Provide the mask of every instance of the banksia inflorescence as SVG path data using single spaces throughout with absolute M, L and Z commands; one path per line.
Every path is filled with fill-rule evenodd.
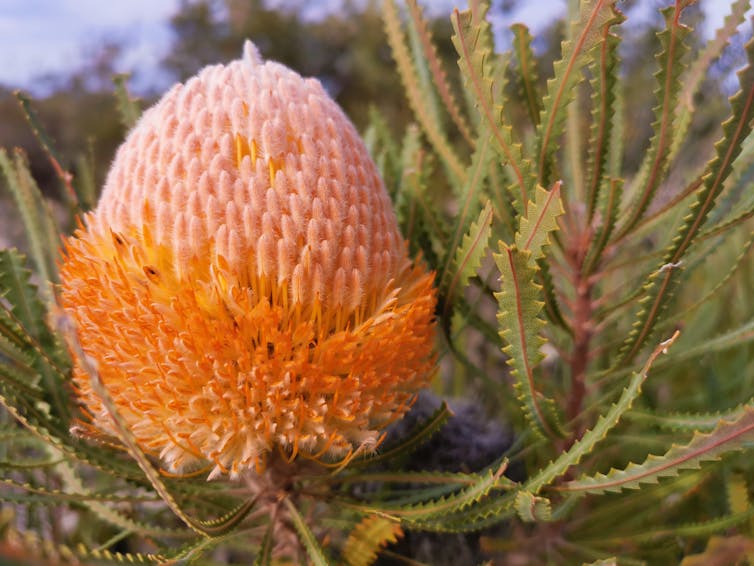
M 433 366 L 433 275 L 410 260 L 383 184 L 355 129 L 315 79 L 304 79 L 279 63 L 263 62 L 249 42 L 240 61 L 208 67 L 187 82 L 176 86 L 140 119 L 117 154 L 98 205 L 67 245 L 61 272 L 61 305 L 74 321 L 83 351 L 95 362 L 103 382 L 140 447 L 178 474 L 211 467 L 210 477 L 263 469 L 270 453 L 278 452 L 291 461 L 298 456 L 323 461 L 341 461 L 360 448 L 372 448 L 380 442 L 382 429 L 405 413 L 418 391 L 427 385 Z M 86 413 L 85 430 L 114 434 L 114 426 L 80 361 L 74 371 L 75 388 Z

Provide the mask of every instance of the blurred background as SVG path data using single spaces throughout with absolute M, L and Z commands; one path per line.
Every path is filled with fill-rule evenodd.
M 22 114 L 12 91 L 19 88 L 33 97 L 43 125 L 55 142 L 65 167 L 75 173 L 84 164 L 93 171 L 96 185 L 102 184 L 114 151 L 126 135 L 115 111 L 113 75 L 126 73 L 129 92 L 141 99 L 142 108 L 151 104 L 174 82 L 186 79 L 206 64 L 238 59 L 244 38 L 252 38 L 264 57 L 280 61 L 306 76 L 317 76 L 362 132 L 368 123 L 370 109 L 376 108 L 399 137 L 411 117 L 384 33 L 379 0 L 136 0 L 109 2 L 94 0 L 0 0 L 0 147 L 22 147 L 28 155 L 33 172 L 43 191 L 54 199 L 59 192 L 57 177 Z M 671 1 L 627 0 L 620 4 L 629 21 L 623 27 L 623 53 L 625 73 L 629 76 L 626 111 L 633 116 L 626 146 L 626 160 L 636 160 L 646 145 L 651 122 L 654 58 L 649 54 L 657 51 L 656 33 L 664 24 L 658 9 Z M 565 29 L 562 22 L 568 0 L 493 0 L 490 13 L 499 52 L 509 47 L 511 24 L 524 21 L 538 39 L 534 44 L 543 82 L 551 73 Z M 723 94 L 736 66 L 741 63 L 741 44 L 732 46 L 710 75 L 707 99 L 701 101 L 708 109 L 709 121 L 702 118 L 696 128 L 711 128 L 727 103 Z M 452 78 L 456 70 L 449 15 L 456 3 L 451 0 L 424 0 L 425 14 L 431 17 L 437 48 Z M 729 3 L 723 0 L 703 0 L 685 12 L 686 23 L 701 30 L 693 39 L 698 49 L 722 21 Z M 11 207 L 0 196 L 0 245 L 19 244 L 8 220 Z

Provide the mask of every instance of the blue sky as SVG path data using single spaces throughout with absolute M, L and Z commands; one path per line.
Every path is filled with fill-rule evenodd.
M 0 0 L 0 84 L 37 91 L 40 83 L 35 79 L 47 73 L 59 73 L 76 68 L 97 45 L 110 38 L 124 41 L 128 46 L 118 71 L 134 73 L 137 88 L 165 88 L 155 70 L 161 57 L 169 47 L 171 38 L 167 20 L 180 4 L 178 0 Z M 511 20 L 492 22 L 498 29 L 505 29 L 515 21 L 524 21 L 535 31 L 565 12 L 565 0 L 520 1 L 521 7 Z M 713 30 L 727 11 L 728 2 L 724 0 L 702 0 L 701 4 L 710 18 L 708 27 Z M 449 11 L 453 4 L 464 5 L 464 0 L 421 0 L 425 6 L 430 5 L 437 11 Z M 305 3 L 310 14 L 338 3 L 338 0 L 310 0 Z M 270 4 L 287 4 L 292 0 L 270 0 Z M 657 5 L 655 0 L 645 0 L 645 5 Z

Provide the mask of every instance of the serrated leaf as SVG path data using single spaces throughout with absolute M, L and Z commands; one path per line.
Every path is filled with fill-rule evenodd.
M 342 558 L 348 566 L 369 566 L 374 563 L 380 552 L 386 545 L 394 543 L 403 536 L 403 532 L 398 522 L 379 516 L 374 515 L 363 518 L 350 533 L 342 549 Z
M 588 274 L 592 273 L 599 265 L 599 261 L 606 246 L 611 237 L 616 224 L 621 197 L 623 193 L 623 180 L 610 178 L 607 181 L 608 189 L 603 200 L 603 204 L 600 208 L 602 217 L 602 221 L 596 233 L 591 247 L 587 257 L 584 262 L 583 273 Z
M 470 226 L 457 249 L 446 278 L 444 317 L 448 316 L 456 294 L 462 293 L 481 265 L 482 260 L 487 252 L 492 228 L 493 212 L 492 204 L 488 200 L 477 218 Z
M 40 339 L 48 332 L 46 325 L 46 310 L 39 297 L 37 287 L 31 283 L 31 273 L 26 266 L 25 257 L 16 250 L 12 249 L 2 249 L 0 253 L 0 296 L 4 297 L 11 305 L 12 312 L 33 338 Z
M 691 29 L 680 23 L 681 12 L 690 4 L 691 0 L 677 0 L 674 5 L 661 10 L 666 22 L 666 29 L 658 35 L 662 45 L 662 50 L 657 56 L 659 69 L 655 76 L 657 83 L 656 95 L 659 103 L 655 108 L 655 120 L 652 125 L 653 133 L 648 150 L 633 185 L 635 197 L 623 217 L 624 221 L 619 231 L 621 236 L 631 231 L 643 216 L 665 176 L 668 169 L 671 150 L 678 131 L 675 125 L 681 86 L 681 75 L 684 68 L 680 61 L 688 50 L 684 42 Z
M 721 420 L 733 420 L 743 415 L 747 407 L 754 410 L 754 400 L 749 401 L 730 410 L 711 413 L 652 413 L 644 411 L 632 411 L 627 418 L 636 421 L 649 423 L 664 429 L 683 432 L 712 431 Z
M 298 534 L 303 547 L 306 551 L 314 566 L 327 566 L 330 564 L 321 546 L 297 508 L 289 498 L 285 497 L 283 502 Z
M 552 183 L 552 161 L 558 146 L 558 140 L 563 131 L 567 107 L 573 97 L 573 91 L 580 78 L 580 72 L 589 59 L 589 54 L 597 43 L 604 40 L 606 34 L 604 30 L 623 21 L 623 16 L 615 7 L 615 2 L 611 0 L 582 1 L 579 18 L 572 23 L 571 39 L 562 42 L 562 58 L 554 63 L 554 77 L 548 80 L 537 132 L 539 143 L 537 162 L 538 179 L 541 184 L 548 185 Z
M 428 139 L 439 156 L 454 182 L 459 183 L 463 181 L 464 177 L 463 165 L 450 144 L 437 119 L 433 117 L 432 109 L 425 102 L 432 99 L 424 90 L 408 49 L 401 25 L 397 6 L 393 0 L 386 0 L 383 4 L 383 10 L 386 33 L 409 103 L 417 119 Z
M 672 337 L 658 345 L 649 357 L 641 371 L 635 373 L 617 401 L 606 413 L 600 416 L 593 428 L 588 431 L 565 452 L 543 469 L 528 480 L 524 485 L 524 489 L 536 494 L 545 486 L 564 473 L 573 466 L 579 463 L 584 456 L 590 453 L 596 444 L 605 438 L 608 432 L 617 425 L 624 414 L 629 411 L 634 401 L 641 394 L 641 387 L 648 375 L 649 371 L 658 355 L 667 351 L 677 338 L 680 333 L 676 332 Z
M 462 115 L 458 105 L 448 83 L 446 74 L 433 42 L 426 20 L 423 16 L 421 7 L 416 0 L 408 0 L 407 5 L 413 26 L 420 41 L 425 60 L 431 73 L 433 81 L 445 109 L 466 141 L 473 145 L 474 137 L 465 119 Z
M 84 562 L 88 564 L 153 564 L 164 563 L 165 557 L 159 554 L 128 552 L 123 553 L 110 551 L 106 549 L 92 549 L 81 543 L 73 547 L 57 543 L 47 538 L 42 538 L 33 531 L 29 530 L 23 531 L 17 531 L 11 528 L 13 532 L 6 535 L 24 554 L 23 559 L 42 559 L 47 563 L 80 563 Z
M 515 55 L 514 61 L 517 68 L 516 78 L 518 82 L 518 88 L 525 102 L 531 123 L 537 126 L 542 108 L 542 97 L 538 90 L 539 74 L 537 68 L 537 62 L 531 47 L 532 37 L 527 26 L 519 22 L 510 26 L 513 33 L 513 48 Z
M 678 96 L 679 105 L 677 109 L 674 128 L 676 130 L 671 151 L 670 159 L 674 158 L 680 150 L 692 121 L 695 109 L 694 98 L 702 85 L 712 63 L 719 58 L 723 51 L 729 44 L 738 27 L 746 20 L 746 15 L 750 8 L 750 0 L 735 0 L 730 7 L 730 12 L 725 17 L 722 26 L 716 30 L 714 37 L 710 39 L 690 66 L 688 72 L 684 74 L 682 90 Z
M 254 563 L 254 566 L 272 566 L 272 555 L 274 548 L 274 539 L 275 521 L 271 520 L 269 525 L 260 543 Z
M 605 27 L 603 40 L 595 47 L 595 53 L 590 67 L 593 77 L 591 82 L 592 94 L 592 123 L 588 144 L 588 171 L 585 183 L 585 187 L 588 221 L 593 218 L 611 161 L 615 159 L 614 154 L 621 149 L 614 135 L 614 124 L 621 119 L 618 115 L 619 59 L 620 36 L 610 33 L 610 27 Z M 609 213 L 603 212 L 603 216 L 607 217 Z
M 462 237 L 469 229 L 473 219 L 477 213 L 480 197 L 486 176 L 489 171 L 488 166 L 492 157 L 491 141 L 489 137 L 484 135 L 477 142 L 470 166 L 465 175 L 465 181 L 459 194 L 459 211 L 456 217 L 454 230 L 451 238 L 448 242 L 439 279 L 441 288 L 447 289 L 453 276 L 453 262 L 457 256 L 459 245 L 462 245 Z
M 564 211 L 560 197 L 561 182 L 556 182 L 549 192 L 537 184 L 535 191 L 535 200 L 529 203 L 525 215 L 521 216 L 519 230 L 515 237 L 515 245 L 519 250 L 531 252 L 529 259 L 530 265 L 544 256 L 544 248 L 549 242 L 550 233 L 558 229 L 557 219 Z
M 424 471 L 413 472 L 395 471 L 396 472 L 388 471 L 384 472 L 374 472 L 360 473 L 349 476 L 338 478 L 338 483 L 345 485 L 355 483 L 376 482 L 410 484 L 438 484 L 451 487 L 456 490 L 459 486 L 468 486 L 480 480 L 480 476 L 474 473 L 458 472 Z M 495 484 L 494 489 L 514 489 L 517 483 L 502 475 Z
M 0 148 L 0 167 L 14 200 L 24 226 L 26 236 L 29 242 L 30 250 L 35 265 L 44 282 L 57 280 L 56 253 L 59 247 L 57 236 L 58 232 L 48 204 L 44 199 L 39 188 L 30 173 L 27 160 L 21 150 L 17 150 L 12 161 L 4 148 Z
M 723 123 L 723 138 L 715 145 L 716 155 L 707 166 L 702 187 L 697 193 L 697 197 L 672 243 L 665 252 L 663 263 L 648 282 L 646 299 L 636 317 L 636 321 L 633 328 L 621 349 L 621 355 L 618 363 L 622 364 L 632 359 L 651 335 L 659 316 L 667 309 L 668 301 L 677 284 L 680 262 L 698 235 L 710 211 L 714 208 L 716 199 L 720 193 L 745 140 L 751 131 L 754 111 L 754 39 L 747 44 L 746 48 L 749 64 L 738 73 L 742 89 L 730 99 L 732 108 L 730 118 Z
M 541 258 L 537 263 L 539 270 L 539 280 L 543 290 L 543 298 L 545 305 L 545 312 L 549 321 L 561 328 L 571 336 L 572 330 L 564 318 L 560 307 L 554 282 L 551 272 L 550 265 L 546 258 Z
M 483 139 L 482 132 L 488 132 L 508 171 L 514 187 L 511 191 L 515 194 L 522 208 L 526 205 L 528 198 L 528 191 L 534 184 L 535 179 L 531 169 L 531 162 L 524 158 L 521 144 L 514 139 L 512 128 L 503 120 L 502 102 L 495 97 L 496 89 L 494 83 L 494 70 L 491 64 L 493 57 L 489 28 L 489 24 L 484 17 L 486 5 L 472 4 L 471 9 L 463 12 L 454 9 L 451 20 L 455 34 L 452 39 L 459 56 L 459 65 L 467 92 L 472 96 L 481 118 L 479 139 Z
M 532 264 L 530 250 L 520 251 L 515 246 L 509 247 L 500 241 L 500 253 L 493 256 L 500 272 L 501 291 L 495 294 L 499 307 L 497 318 L 500 326 L 500 335 L 508 345 L 502 349 L 508 357 L 507 361 L 514 379 L 514 388 L 523 406 L 524 414 L 534 431 L 544 437 L 555 437 L 560 434 L 549 420 L 542 405 L 546 402 L 535 387 L 534 368 L 543 357 L 540 350 L 545 341 L 540 333 L 546 323 L 539 317 L 543 306 L 541 286 L 537 282 L 537 273 L 536 264 Z
M 622 470 L 613 469 L 609 472 L 568 482 L 563 489 L 572 492 L 599 494 L 607 491 L 616 492 L 626 489 L 638 489 L 642 483 L 654 483 L 662 478 L 676 475 L 683 470 L 698 469 L 702 463 L 718 459 L 727 452 L 741 449 L 742 444 L 754 441 L 754 409 L 745 407 L 743 415 L 732 421 L 721 421 L 711 433 L 696 433 L 689 443 L 681 446 L 675 445 L 662 456 L 651 455 L 641 464 L 632 463 Z
M 471 506 L 485 497 L 493 488 L 498 480 L 502 475 L 508 464 L 504 461 L 496 470 L 488 469 L 484 472 L 476 474 L 479 479 L 466 487 L 451 495 L 444 496 L 436 500 L 424 501 L 420 503 L 402 506 L 396 506 L 387 504 L 371 505 L 367 509 L 390 518 L 398 518 L 408 523 L 421 523 L 438 519 L 445 514 L 455 513 Z
M 66 420 L 69 415 L 69 408 L 64 390 L 64 382 L 67 377 L 67 368 L 60 365 L 67 361 L 46 321 L 46 309 L 39 297 L 37 288 L 31 282 L 31 272 L 25 267 L 25 257 L 15 250 L 0 250 L 0 295 L 10 304 L 10 312 L 5 305 L 0 305 L 0 332 L 2 345 L 0 351 L 7 350 L 11 342 L 29 358 L 29 365 L 25 365 L 15 356 L 2 361 L 4 374 L 8 377 L 15 372 L 11 365 L 15 365 L 16 369 L 26 374 L 29 384 L 44 390 L 45 400 L 51 403 L 61 419 Z
M 525 522 L 545 522 L 551 520 L 552 512 L 550 501 L 546 498 L 537 496 L 526 490 L 517 492 L 515 499 L 515 505 L 518 516 Z
M 37 140 L 40 144 L 62 185 L 63 189 L 63 196 L 70 206 L 73 213 L 79 213 L 79 197 L 77 192 L 72 183 L 72 174 L 63 167 L 63 162 L 55 149 L 54 144 L 51 138 L 43 127 L 36 112 L 32 106 L 30 98 L 22 92 L 17 90 L 14 94 L 21 107 L 22 111 L 34 134 Z

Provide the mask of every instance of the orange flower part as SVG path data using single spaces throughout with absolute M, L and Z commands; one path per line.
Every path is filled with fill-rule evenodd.
M 184 84 L 176 85 L 141 118 L 117 153 L 97 208 L 85 217 L 85 225 L 68 241 L 61 271 L 61 304 L 76 324 L 83 351 L 96 362 L 102 380 L 143 451 L 159 457 L 171 472 L 182 473 L 207 465 L 214 466 L 210 477 L 264 468 L 266 456 L 275 449 L 291 460 L 298 455 L 327 462 L 347 458 L 356 447 L 373 448 L 379 443 L 381 429 L 404 414 L 433 371 L 433 313 L 436 301 L 432 275 L 410 260 L 387 195 L 377 171 L 354 127 L 315 79 L 304 79 L 281 64 L 262 62 L 254 46 L 247 41 L 241 61 L 207 67 Z M 78 363 L 73 378 L 91 429 L 114 435 L 112 421 Z

